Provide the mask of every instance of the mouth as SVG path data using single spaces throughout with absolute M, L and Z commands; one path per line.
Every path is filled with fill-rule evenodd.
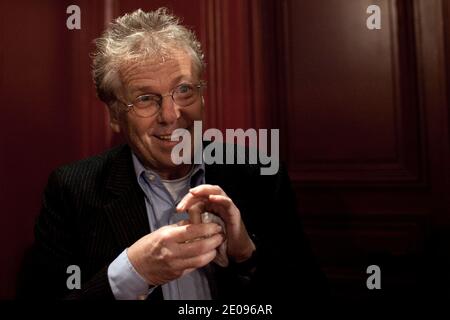
M 171 139 L 171 135 L 153 135 L 154 138 L 156 143 L 161 147 L 166 149 L 167 147 L 167 150 L 170 150 L 180 142 L 178 141 L 172 141 Z
M 183 136 L 175 135 L 173 137 L 173 131 L 169 133 L 155 134 L 153 135 L 158 141 L 162 142 L 166 145 L 174 145 L 180 142 L 183 138 Z
M 172 136 L 175 130 L 175 128 L 173 131 L 168 133 L 166 132 L 164 132 L 160 134 L 154 134 L 153 136 L 159 140 L 166 142 L 176 142 L 176 143 L 182 140 L 183 136 L 178 135 L 178 134 L 174 136 L 174 140 L 172 140 Z M 189 126 L 188 128 L 176 128 L 179 129 L 183 129 L 189 131 L 191 131 L 190 130 Z
M 171 141 L 171 137 L 172 135 L 170 134 L 166 134 L 168 135 L 156 135 L 154 136 L 160 140 L 165 141 Z

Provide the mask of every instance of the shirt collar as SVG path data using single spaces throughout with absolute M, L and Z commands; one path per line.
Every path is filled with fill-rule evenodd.
M 145 167 L 144 166 L 135 154 L 136 153 L 132 152 L 132 156 L 133 164 L 136 176 L 139 184 L 140 177 L 146 177 L 153 176 L 155 177 L 154 181 L 161 181 L 159 174 L 155 172 L 155 171 Z M 204 183 L 205 171 L 205 165 L 203 162 L 200 164 L 194 164 L 193 170 L 191 170 L 190 179 L 190 186 L 193 187 Z

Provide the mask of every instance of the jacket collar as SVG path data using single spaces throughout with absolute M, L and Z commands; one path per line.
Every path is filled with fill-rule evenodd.
M 130 147 L 126 145 L 118 148 L 117 152 L 112 159 L 108 176 L 106 183 L 106 188 L 109 192 L 111 196 L 105 206 L 104 209 L 108 216 L 113 231 L 116 236 L 120 247 L 123 249 L 129 246 L 142 237 L 150 232 L 150 229 L 145 206 L 144 195 L 137 183 L 132 162 Z

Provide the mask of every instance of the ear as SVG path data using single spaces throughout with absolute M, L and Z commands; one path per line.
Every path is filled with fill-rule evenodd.
M 113 132 L 118 133 L 120 133 L 121 129 L 120 130 L 120 125 L 117 119 L 112 119 L 111 117 L 110 121 L 110 125 L 113 131 Z
M 110 126 L 115 133 L 120 133 L 121 130 L 119 118 L 119 113 L 115 108 L 114 104 L 110 105 L 108 105 L 108 108 L 110 120 Z

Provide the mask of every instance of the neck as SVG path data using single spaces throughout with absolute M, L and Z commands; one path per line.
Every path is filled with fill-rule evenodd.
M 160 179 L 169 180 L 173 180 L 181 178 L 187 175 L 193 166 L 190 164 L 184 164 L 176 167 L 165 170 L 166 169 L 152 169 L 162 178 Z

